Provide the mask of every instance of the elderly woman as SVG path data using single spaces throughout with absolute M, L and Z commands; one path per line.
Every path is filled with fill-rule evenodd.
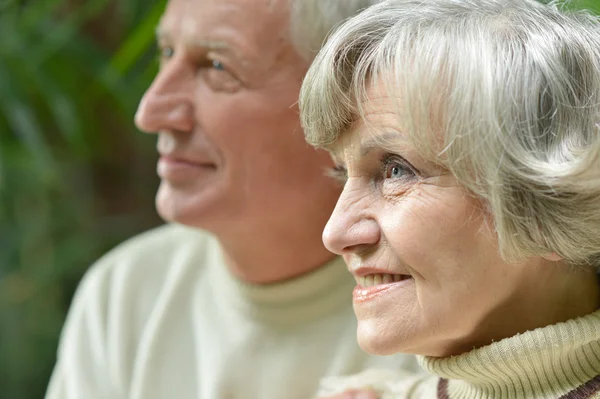
M 333 172 L 344 180 L 344 190 L 322 236 L 329 250 L 343 256 L 357 283 L 353 299 L 358 322 L 358 339 L 362 348 L 374 354 L 410 353 L 419 355 L 420 363 L 436 377 L 392 378 L 375 373 L 385 398 L 600 398 L 600 287 L 597 276 L 600 260 L 600 23 L 594 16 L 528 0 L 401 0 L 384 2 L 351 19 L 336 31 L 309 71 L 302 89 L 300 105 L 307 142 L 330 151 L 337 165 Z M 353 378 L 325 382 L 323 395 L 364 386 L 372 373 Z

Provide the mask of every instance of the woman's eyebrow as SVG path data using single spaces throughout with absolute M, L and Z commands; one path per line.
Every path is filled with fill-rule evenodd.
M 375 148 L 386 147 L 386 141 L 390 141 L 392 140 L 397 141 L 400 136 L 400 134 L 396 132 L 390 132 L 372 137 L 366 139 L 360 143 L 360 156 L 366 156 L 371 150 Z

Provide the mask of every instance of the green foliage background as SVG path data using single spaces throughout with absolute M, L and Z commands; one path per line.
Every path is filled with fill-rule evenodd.
M 154 57 L 154 28 L 164 8 L 165 0 L 31 0 L 22 5 L 15 0 L 0 0 L 0 399 L 42 399 L 55 358 L 57 339 L 75 287 L 88 266 L 106 251 L 129 236 L 160 223 L 155 214 L 153 202 L 156 185 L 154 139 L 136 132 L 132 122 L 137 103 L 156 72 Z M 600 11 L 600 0 L 582 0 L 572 5 Z
M 73 291 L 82 275 L 92 262 L 117 243 L 134 234 L 160 223 L 154 212 L 153 199 L 157 184 L 155 169 L 155 139 L 137 132 L 132 122 L 137 103 L 155 73 L 154 28 L 164 8 L 164 0 L 90 0 L 84 1 L 32 0 L 22 5 L 0 0 L 0 399 L 42 399 L 55 358 L 57 340 Z

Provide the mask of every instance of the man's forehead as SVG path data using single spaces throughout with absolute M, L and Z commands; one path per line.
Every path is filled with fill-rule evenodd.
M 239 28 L 243 30 L 261 30 L 270 26 L 281 25 L 281 22 L 287 22 L 287 18 L 281 18 L 287 16 L 288 0 L 169 0 L 167 6 L 159 24 L 163 32 L 172 31 L 183 31 L 187 34 L 195 34 L 200 30 L 204 30 L 229 24 L 232 28 Z
M 265 59 L 265 63 L 271 63 L 283 46 L 287 45 L 288 41 L 279 39 L 286 34 L 288 19 L 286 12 L 287 8 L 276 7 L 274 2 L 289 1 L 287 0 L 172 0 L 170 1 L 156 31 L 158 39 L 168 43 L 183 42 L 192 47 L 213 50 L 229 51 L 235 58 L 246 60 L 254 60 Z
M 190 46 L 204 48 L 211 50 L 228 50 L 230 46 L 226 41 L 212 40 L 198 35 L 195 29 L 186 29 L 183 26 L 178 33 L 178 36 L 182 37 Z M 174 41 L 173 35 L 170 30 L 162 25 L 159 25 L 156 29 L 156 36 L 159 41 L 163 40 L 164 41 L 170 42 Z

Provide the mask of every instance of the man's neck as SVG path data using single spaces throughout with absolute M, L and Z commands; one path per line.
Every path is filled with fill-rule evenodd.
M 232 273 L 240 279 L 249 283 L 260 284 L 268 284 L 280 282 L 297 277 L 315 270 L 321 267 L 335 256 L 325 248 L 321 240 L 321 229 L 300 233 L 302 229 L 293 230 L 289 225 L 282 229 L 256 229 L 252 231 L 238 231 L 232 234 L 216 234 L 223 250 L 227 265 Z

